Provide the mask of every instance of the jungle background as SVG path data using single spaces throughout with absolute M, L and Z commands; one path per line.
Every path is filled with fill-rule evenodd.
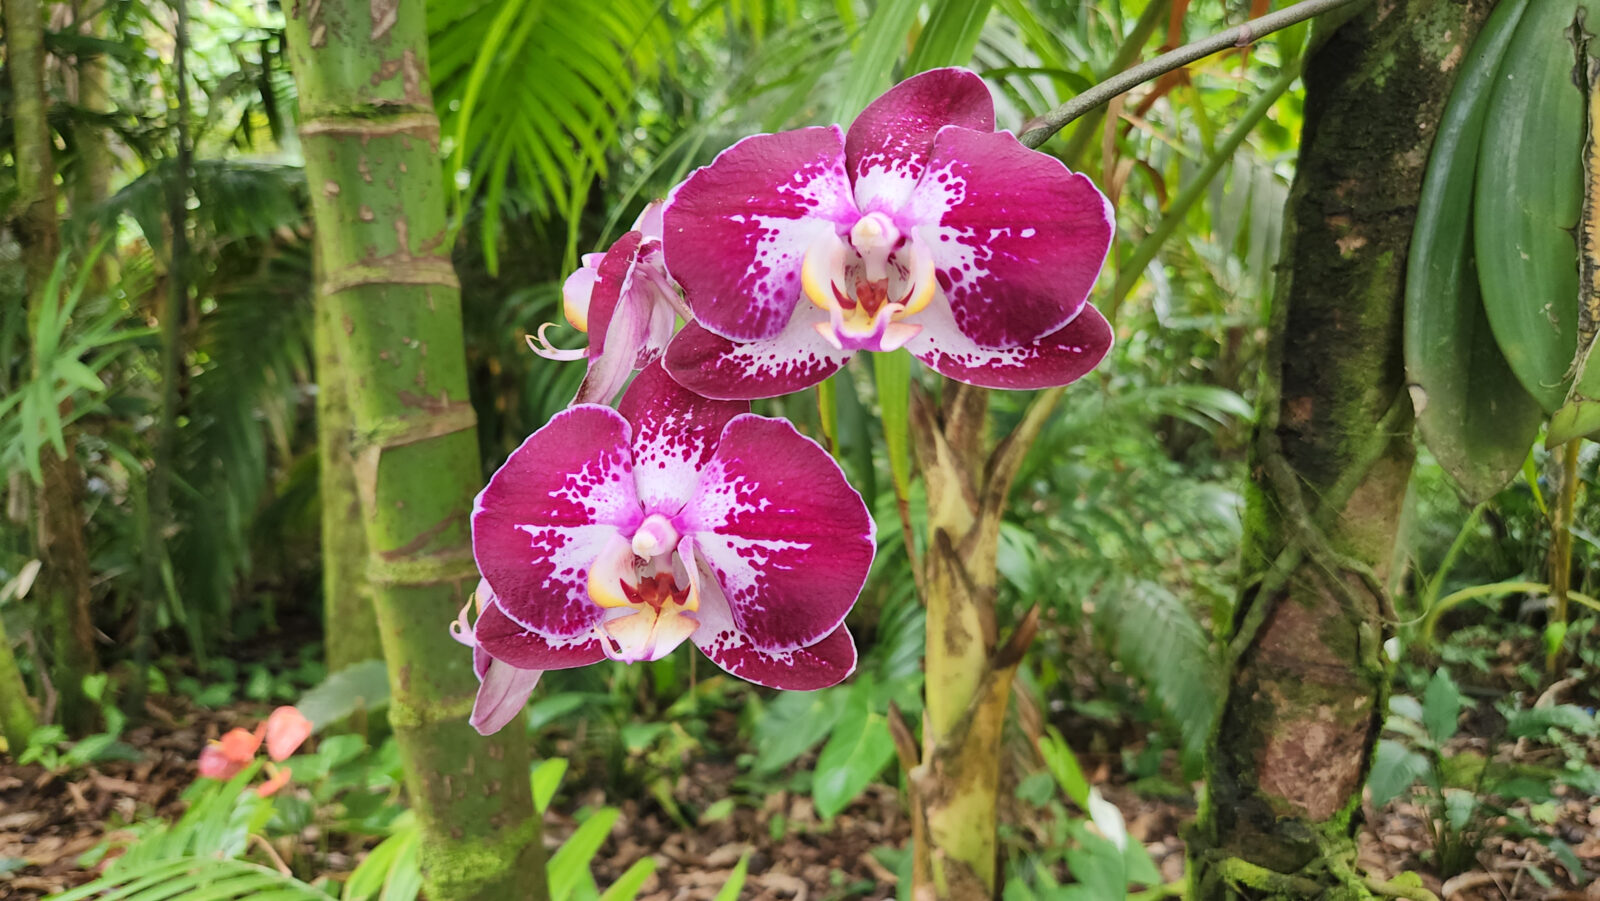
M 101 897 L 413 898 L 422 890 L 422 831 L 398 747 L 344 431 L 316 426 L 351 416 L 335 344 L 314 292 L 318 245 L 301 139 L 289 9 L 268 0 L 5 0 L 0 259 L 0 644 L 0 898 Z M 1246 552 L 1285 522 L 1251 517 L 1251 495 L 1274 491 L 1256 433 L 1295 389 L 1272 374 L 1292 361 L 1400 387 L 1397 292 L 1370 292 L 1382 337 L 1356 342 L 1378 356 L 1345 362 L 1348 339 L 1285 307 L 1318 270 L 1294 256 L 1292 184 L 1317 151 L 1397 117 L 1413 124 L 1410 176 L 1372 165 L 1373 180 L 1418 180 L 1455 64 L 1380 73 L 1443 5 L 1459 8 L 1436 53 L 1469 44 L 1489 4 L 1361 4 L 1160 76 L 1077 121 L 1041 148 L 1091 176 L 1115 205 L 1118 234 L 1093 302 L 1113 321 L 1119 341 L 1105 364 L 1068 390 L 1023 465 L 1001 532 L 997 605 L 1011 623 L 1037 605 L 1040 627 L 1019 668 L 1005 733 L 1001 834 L 1003 898 L 1156 898 L 1190 891 L 1196 847 L 1230 847 L 1226 825 L 1195 825 L 1202 798 L 1235 757 L 1219 719 L 1242 662 L 1230 643 L 1249 604 Z M 969 65 L 991 84 L 1002 129 L 1023 124 L 1136 61 L 1267 12 L 1270 4 L 1176 0 L 611 0 L 435 0 L 414 20 L 440 125 L 436 154 L 449 252 L 458 280 L 481 477 L 568 402 L 583 371 L 530 353 L 524 336 L 560 316 L 560 285 L 581 254 L 604 248 L 655 198 L 744 134 L 844 120 L 902 75 L 948 61 Z M 895 426 L 869 366 L 856 363 L 821 408 L 814 393 L 758 404 L 831 447 L 879 522 L 879 560 L 849 623 L 863 654 L 854 679 L 819 693 L 774 694 L 727 677 L 686 647 L 657 663 L 548 673 L 507 741 L 531 756 L 529 785 L 549 898 L 909 898 L 911 828 L 890 720 L 920 711 L 923 627 L 891 459 Z M 1508 487 L 1470 501 L 1412 434 L 1410 409 L 1391 417 L 1387 397 L 1365 426 L 1385 437 L 1392 512 L 1382 511 L 1386 711 L 1343 820 L 1372 894 L 1391 897 L 1592 898 L 1600 866 L 1600 617 L 1586 603 L 1600 577 L 1600 452 L 1586 443 L 1571 461 L 1537 441 Z M 224 782 L 196 776 L 205 743 L 293 703 L 316 724 L 285 789 L 260 797 L 261 763 Z M 1410 217 L 1394 230 L 1337 246 L 1345 257 L 1406 246 Z M 469 733 L 438 749 L 443 768 L 486 747 Z M 1020 419 L 1027 396 L 994 394 L 997 421 Z M 1242 891 L 1241 896 L 1315 896 L 1294 881 Z M 503 799 L 492 796 L 461 817 L 494 818 Z M 471 585 L 432 622 L 442 636 Z M 924 516 L 916 481 L 908 483 L 910 517 Z

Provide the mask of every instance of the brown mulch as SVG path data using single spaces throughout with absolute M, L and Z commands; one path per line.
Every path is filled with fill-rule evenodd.
M 715 898 L 742 857 L 749 855 L 744 901 L 831 901 L 844 898 L 884 899 L 895 896 L 895 876 L 871 851 L 904 847 L 911 832 L 902 797 L 891 787 L 876 784 L 831 823 L 824 823 L 805 794 L 774 790 L 758 797 L 733 794 L 740 771 L 731 761 L 693 760 L 671 788 L 689 820 L 722 798 L 734 798 L 732 810 L 713 821 L 684 824 L 651 799 L 611 797 L 598 788 L 578 789 L 575 797 L 562 796 L 547 821 L 546 842 L 553 850 L 577 825 L 565 812 L 609 803 L 622 811 L 595 865 L 595 879 L 605 887 L 640 858 L 653 857 L 658 864 L 640 896 L 645 901 L 692 901 Z M 203 744 L 234 726 L 253 726 L 265 711 L 255 708 L 204 710 L 179 699 L 161 699 L 149 723 L 129 731 L 123 739 L 144 753 L 139 761 L 106 763 L 60 775 L 0 757 L 0 859 L 22 858 L 28 865 L 0 875 L 0 900 L 32 901 L 94 878 L 76 859 L 124 824 L 154 815 L 173 820 L 182 812 L 181 792 L 195 779 L 195 759 Z M 1367 871 L 1388 876 L 1409 870 L 1419 872 L 1430 891 L 1462 901 L 1600 901 L 1600 888 L 1568 877 L 1537 842 L 1492 838 L 1478 859 L 1483 869 L 1446 882 L 1431 874 L 1423 810 L 1403 800 L 1367 816 L 1371 827 L 1361 836 L 1361 863 Z M 1184 846 L 1180 836 L 1195 816 L 1191 802 L 1147 798 L 1118 783 L 1123 778 L 1112 766 L 1092 766 L 1106 796 L 1123 810 L 1131 837 L 1146 845 L 1166 881 L 1182 878 Z M 1554 828 L 1592 872 L 1600 872 L 1600 812 L 1593 798 L 1566 796 L 1559 803 Z M 303 851 L 337 874 L 349 871 L 360 859 L 359 852 L 333 854 L 308 848 Z M 1529 872 L 1535 865 L 1557 882 L 1546 889 Z
M 121 739 L 143 753 L 137 761 L 111 761 L 57 775 L 38 765 L 17 765 L 12 757 L 0 755 L 0 859 L 24 859 L 28 865 L 0 875 L 0 899 L 28 901 L 89 881 L 96 874 L 79 866 L 76 859 L 124 824 L 152 815 L 175 820 L 184 810 L 179 796 L 196 778 L 195 760 L 207 740 L 216 738 L 233 726 L 254 726 L 261 712 L 232 709 L 211 710 L 194 706 L 181 697 L 148 701 L 149 722 L 130 729 Z

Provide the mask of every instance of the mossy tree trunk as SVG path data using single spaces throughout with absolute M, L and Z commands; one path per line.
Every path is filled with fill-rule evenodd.
M 317 423 L 325 632 L 325 658 L 330 673 L 359 662 L 383 657 L 374 608 L 365 577 L 366 543 L 351 448 L 350 411 L 347 388 L 336 346 L 336 324 L 327 298 L 317 297 L 314 337 L 318 391 L 316 406 Z
M 345 380 L 355 484 L 364 523 L 367 569 L 393 692 L 389 716 L 400 745 L 413 807 L 423 827 L 422 865 L 428 896 L 435 901 L 543 898 L 546 890 L 538 821 L 532 809 L 526 742 L 512 731 L 484 740 L 467 723 L 476 685 L 468 653 L 453 641 L 447 627 L 477 580 L 469 539 L 469 513 L 482 479 L 467 384 L 458 285 L 449 259 L 438 129 L 428 82 L 426 20 L 422 0 L 323 0 L 287 6 L 291 62 L 299 90 L 300 129 L 316 224 L 320 270 L 318 296 L 333 321 L 339 372 L 322 375 Z
M 1424 165 L 1460 61 L 1489 10 L 1489 0 L 1402 0 L 1365 6 L 1342 24 L 1322 27 L 1305 68 L 1306 108 L 1299 163 L 1288 206 L 1287 231 L 1252 459 L 1240 600 L 1229 632 L 1230 684 L 1208 767 L 1208 792 L 1191 847 L 1195 896 L 1204 899 L 1283 897 L 1358 898 L 1371 894 L 1354 865 L 1361 793 L 1388 699 L 1382 644 L 1394 620 L 1384 589 L 1413 458 L 1412 417 L 1402 360 L 1403 277 Z
M 82 503 L 84 479 L 76 460 L 69 431 L 64 457 L 47 444 L 40 450 L 42 483 L 34 497 L 38 552 L 43 568 L 32 595 L 39 599 L 51 657 L 50 674 L 59 698 L 58 718 L 71 734 L 84 734 L 92 729 L 98 713 L 83 691 L 82 678 L 96 669 L 89 568 Z M 18 197 L 14 215 L 14 230 L 22 249 L 30 323 L 36 322 L 43 304 L 59 301 L 43 294 L 60 248 L 58 208 L 44 71 L 45 53 L 41 0 L 5 0 L 5 39 L 13 96 L 14 153 Z

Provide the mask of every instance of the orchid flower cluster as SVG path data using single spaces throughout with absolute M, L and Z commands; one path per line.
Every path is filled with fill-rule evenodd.
M 996 129 L 992 96 L 979 76 L 949 67 L 909 78 L 877 99 L 849 127 L 815 127 L 745 138 L 690 175 L 603 254 L 589 254 L 563 287 L 564 316 L 589 338 L 585 350 L 557 350 L 541 328 L 532 348 L 549 358 L 587 361 L 587 375 L 572 405 L 528 438 L 490 479 L 472 513 L 473 547 L 480 574 L 474 622 L 464 609 L 453 630 L 472 650 L 481 685 L 471 723 L 486 735 L 503 727 L 521 710 L 542 672 L 609 660 L 655 661 L 689 640 L 725 672 L 761 685 L 801 691 L 828 687 L 852 674 L 857 651 L 843 622 L 865 582 L 875 551 L 874 524 L 860 496 L 828 453 L 785 421 L 751 414 L 748 401 L 796 392 L 826 380 L 858 353 L 905 349 L 944 377 L 987 388 L 1028 389 L 1066 385 L 1093 369 L 1111 348 L 1112 330 L 1088 299 L 1114 232 L 1110 205 L 1089 179 Z

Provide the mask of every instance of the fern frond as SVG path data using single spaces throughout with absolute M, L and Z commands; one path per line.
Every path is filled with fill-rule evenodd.
M 153 901 L 203 896 L 208 901 L 273 898 L 282 901 L 336 901 L 334 896 L 300 880 L 267 867 L 245 861 L 204 857 L 181 857 L 156 861 L 137 867 L 120 868 L 112 875 L 65 893 L 52 896 L 45 901 L 87 901 L 91 899 L 116 897 L 120 901 Z
M 1165 715 L 1179 728 L 1185 755 L 1197 760 L 1206 748 L 1224 690 L 1222 668 L 1206 632 L 1183 601 L 1159 584 L 1147 581 L 1128 581 L 1110 584 L 1097 595 L 1093 623 L 1122 665 L 1146 687 Z

